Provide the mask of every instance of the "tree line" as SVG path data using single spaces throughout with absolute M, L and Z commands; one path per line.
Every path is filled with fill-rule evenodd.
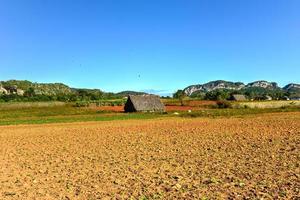
M 254 100 L 267 100 L 269 96 L 270 97 L 275 100 L 285 99 L 283 98 L 288 97 L 289 97 L 295 94 L 290 93 L 280 89 L 268 89 L 256 87 L 252 87 L 254 88 L 248 88 L 240 90 L 230 90 L 220 89 L 204 92 L 203 91 L 195 92 L 191 95 L 188 97 L 193 98 L 195 98 L 203 100 L 228 100 L 235 94 L 241 94 L 246 96 L 249 100 L 253 99 Z M 184 90 L 178 90 L 173 94 L 173 98 L 182 99 L 186 96 Z

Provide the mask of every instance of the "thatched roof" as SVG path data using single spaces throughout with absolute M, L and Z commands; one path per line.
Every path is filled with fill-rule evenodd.
M 245 101 L 248 99 L 244 96 L 246 95 L 235 94 L 233 95 L 232 96 L 232 100 L 239 101 Z
M 126 103 L 124 108 L 125 112 L 130 112 L 149 111 L 153 111 L 162 112 L 166 109 L 165 108 L 163 104 L 160 100 L 160 97 L 155 95 L 129 95 Z

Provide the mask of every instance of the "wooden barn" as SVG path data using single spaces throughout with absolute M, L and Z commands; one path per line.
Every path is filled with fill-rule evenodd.
M 160 100 L 160 97 L 155 95 L 129 95 L 127 99 L 127 101 L 124 108 L 125 112 L 164 112 L 165 110 L 165 108 L 163 104 Z
M 244 96 L 246 95 L 237 94 L 233 94 L 235 95 L 232 95 L 231 100 L 236 101 L 245 101 L 248 99 Z

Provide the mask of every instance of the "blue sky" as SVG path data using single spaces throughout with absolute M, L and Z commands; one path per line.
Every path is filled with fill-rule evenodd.
M 0 0 L 0 80 L 15 79 L 23 79 L 40 82 L 62 82 L 74 87 L 99 88 L 106 91 L 137 90 L 144 90 L 168 93 L 192 84 L 201 83 L 217 79 L 247 82 L 258 80 L 276 81 L 282 86 L 291 82 L 300 83 L 300 1 L 295 0 L 172 0 L 27 0 Z

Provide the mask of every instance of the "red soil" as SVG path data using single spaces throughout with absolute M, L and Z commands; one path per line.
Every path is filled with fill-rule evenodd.
M 299 178 L 300 170 L 299 166 L 300 144 L 300 115 L 298 111 L 294 113 L 276 113 L 239 118 L 220 118 L 216 119 L 200 118 L 189 119 L 179 118 L 173 118 L 142 120 L 134 120 L 56 124 L 4 126 L 0 130 L 0 198 L 9 200 L 30 199 L 48 200 L 55 199 L 87 199 L 91 200 L 102 199 L 274 199 L 299 199 L 299 193 L 300 183 Z
M 196 110 L 200 110 L 204 108 L 193 106 L 179 106 L 173 105 L 175 106 L 171 105 L 173 106 L 165 106 L 167 112 L 170 111 L 181 111 Z M 120 112 L 124 112 L 124 106 L 102 106 L 98 107 L 92 107 L 92 109 L 99 111 L 107 111 Z
M 170 111 L 181 111 L 196 110 L 200 110 L 204 108 L 192 106 L 179 106 L 173 105 L 175 106 L 165 106 L 167 112 Z
M 215 105 L 216 103 L 216 101 L 212 101 L 198 100 L 195 100 L 187 102 L 187 105 L 190 106 L 204 106 Z

